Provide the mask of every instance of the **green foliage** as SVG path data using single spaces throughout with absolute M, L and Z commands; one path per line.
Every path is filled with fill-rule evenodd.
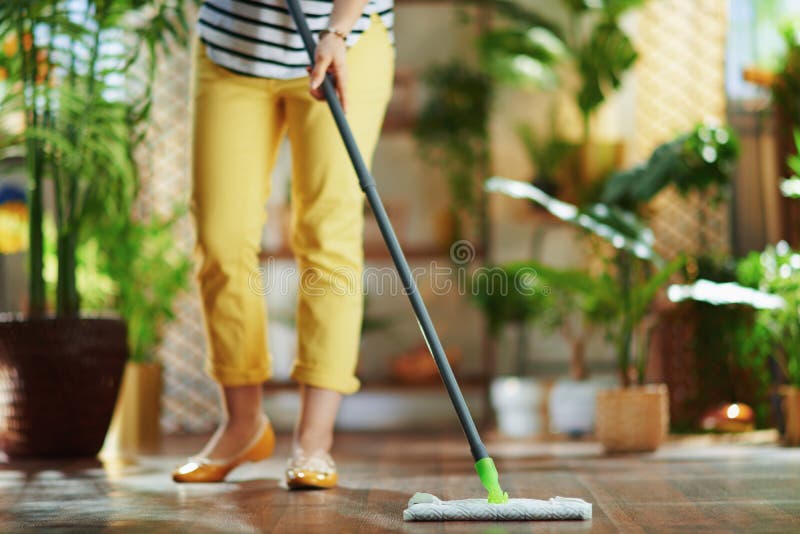
M 556 87 L 559 81 L 558 70 L 563 63 L 570 61 L 580 81 L 575 91 L 575 102 L 584 119 L 585 141 L 589 140 L 589 117 L 621 84 L 624 75 L 637 59 L 637 54 L 631 40 L 618 21 L 624 13 L 645 3 L 645 0 L 617 0 L 599 1 L 565 0 L 560 1 L 561 15 L 558 19 L 552 17 L 552 9 L 545 15 L 538 10 L 530 10 L 510 0 L 496 0 L 479 3 L 493 5 L 503 23 L 500 27 L 484 33 L 477 43 L 484 67 L 495 79 L 506 84 L 551 89 Z
M 552 268 L 540 263 L 531 261 L 526 265 L 535 272 L 539 284 L 547 290 L 548 308 L 544 323 L 547 328 L 554 329 L 565 324 L 571 314 L 577 311 L 582 314 L 587 324 L 608 326 L 612 323 L 617 303 L 613 301 L 617 298 L 614 281 L 606 274 L 594 275 L 585 270 Z
M 58 287 L 55 307 L 58 315 L 77 316 L 81 306 L 76 277 L 78 245 L 110 230 L 129 215 L 138 190 L 138 178 L 132 152 L 143 137 L 151 103 L 151 92 L 157 53 L 165 52 L 168 42 L 187 43 L 188 25 L 182 14 L 187 0 L 164 2 L 153 0 L 42 0 L 32 1 L 12 0 L 0 3 L 0 42 L 6 44 L 0 63 L 8 78 L 0 84 L 0 119 L 19 112 L 26 121 L 22 133 L 3 141 L 3 148 L 22 147 L 26 158 L 30 193 L 30 314 L 35 315 L 45 312 L 44 253 L 43 221 L 45 181 L 52 185 L 56 233 Z
M 686 195 L 692 191 L 705 192 L 715 186 L 717 197 L 721 196 L 734 171 L 739 152 L 739 145 L 731 128 L 700 124 L 690 132 L 680 135 L 673 140 L 663 144 L 656 148 L 648 161 L 630 169 L 614 173 L 606 183 L 602 196 L 603 201 L 635 211 L 669 185 L 674 184 L 682 195 Z
M 520 124 L 517 129 L 517 134 L 525 148 L 531 162 L 536 168 L 536 176 L 533 183 L 539 187 L 556 189 L 556 177 L 565 159 L 576 153 L 578 149 L 576 145 L 556 136 L 551 137 L 547 139 L 543 139 L 535 133 L 532 127 L 528 125 Z
M 526 198 L 537 203 L 562 220 L 578 227 L 607 242 L 612 247 L 602 247 L 600 251 L 611 251 L 604 259 L 605 272 L 595 277 L 576 271 L 560 271 L 538 266 L 526 265 L 538 273 L 539 283 L 550 284 L 572 295 L 589 320 L 603 323 L 616 347 L 619 370 L 625 385 L 629 385 L 632 373 L 638 382 L 643 382 L 649 334 L 642 329 L 642 323 L 659 291 L 684 265 L 685 258 L 679 257 L 665 264 L 654 251 L 652 232 L 638 220 L 635 214 L 613 206 L 596 204 L 584 209 L 553 198 L 531 184 L 500 178 L 493 178 L 487 182 L 487 190 L 506 194 L 515 198 Z M 641 332 L 637 343 L 633 335 L 637 332 Z
M 621 28 L 616 19 L 618 12 L 607 11 L 600 23 L 593 28 L 588 39 L 575 50 L 578 72 L 581 78 L 581 85 L 576 97 L 577 104 L 584 118 L 588 123 L 588 117 L 621 85 L 624 74 L 633 64 L 638 56 L 629 37 Z
M 452 62 L 431 67 L 425 72 L 424 79 L 430 93 L 417 118 L 414 134 L 421 156 L 431 165 L 441 168 L 447 177 L 452 195 L 452 209 L 459 228 L 455 231 L 458 238 L 466 217 L 476 214 L 480 207 L 481 183 L 488 172 L 489 158 L 488 121 L 492 90 L 489 81 L 484 75 L 466 66 L 461 61 Z
M 510 86 L 549 90 L 562 90 L 565 83 L 571 84 L 565 89 L 574 95 L 575 105 L 582 118 L 583 146 L 589 145 L 591 116 L 621 85 L 625 74 L 638 58 L 631 40 L 620 24 L 620 17 L 628 11 L 644 4 L 646 0 L 562 0 L 539 5 L 511 0 L 472 0 L 481 5 L 491 5 L 498 16 L 498 22 L 480 36 L 477 43 L 483 69 L 493 80 Z M 530 130 L 521 130 L 528 153 L 538 172 L 535 183 L 552 192 L 557 191 L 553 177 L 557 168 L 572 152 L 554 129 L 552 140 L 533 143 Z M 586 183 L 590 173 L 587 158 L 579 157 L 574 172 L 570 172 L 572 191 L 583 203 L 588 199 L 595 199 L 599 181 L 593 181 L 594 186 Z
M 595 204 L 582 208 L 554 198 L 535 186 L 528 183 L 497 177 L 488 180 L 485 186 L 487 191 L 502 193 L 515 198 L 524 198 L 532 201 L 541 206 L 557 218 L 574 225 L 607 242 L 615 249 L 626 252 L 635 257 L 645 260 L 660 262 L 660 259 L 653 248 L 654 238 L 652 231 L 640 221 L 636 214 L 617 207 L 604 204 Z
M 800 198 L 800 129 L 794 128 L 793 135 L 795 146 L 795 153 L 789 155 L 786 161 L 787 165 L 794 175 L 782 181 L 780 187 L 783 196 L 790 198 Z
M 678 272 L 684 264 L 685 258 L 681 256 L 653 271 L 653 264 L 641 261 L 624 252 L 615 255 L 609 265 L 613 265 L 617 291 L 615 302 L 619 303 L 614 316 L 619 322 L 609 330 L 617 349 L 618 368 L 625 386 L 629 385 L 633 374 L 638 384 L 644 383 L 647 356 L 649 345 L 649 330 L 640 328 L 643 319 L 648 312 L 657 294 L 667 283 L 672 275 Z
M 183 13 L 188 0 L 85 0 L 78 2 L 67 0 L 10 1 L 0 4 L 0 43 L 4 43 L 0 64 L 7 80 L 0 83 L 0 118 L 20 112 L 25 119 L 24 131 L 0 141 L 0 150 L 22 147 L 26 158 L 31 194 L 30 313 L 39 315 L 46 310 L 46 279 L 56 282 L 55 309 L 59 315 L 76 316 L 82 310 L 116 309 L 127 322 L 132 359 L 140 361 L 150 359 L 165 321 L 172 317 L 173 298 L 188 283 L 189 259 L 175 250 L 171 232 L 176 215 L 168 220 L 135 220 L 131 212 L 140 187 L 134 152 L 147 130 L 157 55 L 168 52 L 168 44 L 186 45 L 189 29 Z M 45 240 L 44 183 L 52 185 L 55 228 Z
M 176 297 L 187 288 L 192 267 L 190 256 L 175 248 L 173 228 L 186 210 L 176 210 L 170 218 L 152 217 L 147 220 L 120 219 L 104 227 L 104 232 L 93 234 L 79 243 L 76 252 L 76 284 L 81 296 L 81 310 L 102 313 L 113 308 L 126 321 L 130 360 L 138 362 L 152 361 L 156 350 L 161 341 L 165 324 L 174 317 L 173 307 Z M 45 279 L 48 285 L 48 296 L 54 295 L 57 278 L 57 242 L 55 226 L 51 218 L 47 216 L 45 236 Z
M 558 82 L 557 67 L 566 55 L 566 49 L 563 42 L 552 32 L 542 27 L 527 28 L 523 27 L 510 27 L 486 32 L 478 39 L 478 47 L 482 63 L 490 76 L 505 83 L 516 86 L 532 86 L 550 89 L 555 88 Z
M 783 298 L 787 304 L 782 308 L 773 310 L 759 310 L 756 314 L 755 326 L 751 335 L 746 341 L 746 353 L 751 354 L 762 369 L 767 369 L 768 359 L 775 358 L 791 385 L 800 387 L 800 253 L 794 251 L 783 241 L 777 245 L 768 247 L 761 253 L 752 253 L 740 262 L 737 271 L 738 278 L 741 284 L 774 294 Z
M 189 256 L 175 247 L 173 227 L 184 211 L 178 211 L 169 219 L 154 217 L 141 222 L 123 218 L 109 226 L 103 234 L 95 236 L 102 252 L 98 262 L 98 269 L 114 281 L 115 289 L 110 306 L 121 314 L 127 325 L 131 361 L 145 362 L 152 360 L 156 349 L 162 338 L 164 324 L 174 318 L 173 306 L 176 296 L 187 287 L 192 266 Z
M 792 127 L 800 126 L 800 103 L 796 97 L 800 92 L 800 23 L 796 22 L 784 27 L 782 32 L 786 50 L 783 56 L 779 61 L 776 75 L 772 88 L 772 94 L 773 100 L 783 112 L 787 114 Z
M 607 311 L 611 306 L 608 301 L 607 285 L 583 271 L 554 269 L 532 261 L 523 261 L 500 266 L 487 267 L 476 270 L 472 277 L 472 295 L 475 302 L 488 317 L 491 336 L 497 337 L 507 324 L 516 324 L 519 330 L 519 342 L 517 374 L 523 374 L 527 357 L 525 330 L 529 322 L 535 322 L 551 333 L 558 330 L 573 347 L 573 369 L 584 369 L 583 343 L 592 325 L 604 323 L 608 316 Z M 583 318 L 576 333 L 572 320 L 576 311 L 581 311 Z
M 474 303 L 487 315 L 490 334 L 497 337 L 505 325 L 512 323 L 524 323 L 546 312 L 549 303 L 534 269 L 526 263 L 514 263 L 500 266 L 488 266 L 477 269 L 473 274 L 471 280 L 471 293 Z

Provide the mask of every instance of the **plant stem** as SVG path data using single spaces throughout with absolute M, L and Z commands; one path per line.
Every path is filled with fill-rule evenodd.
M 517 353 L 517 376 L 524 376 L 527 372 L 527 351 L 528 347 L 527 328 L 526 322 L 524 320 L 519 322 L 518 326 Z
M 629 374 L 631 350 L 631 345 L 633 333 L 631 302 L 631 263 L 629 255 L 623 251 L 619 251 L 616 256 L 616 261 L 618 269 L 618 279 L 620 286 L 620 292 L 622 300 L 622 324 L 618 342 L 618 364 L 621 375 L 622 384 L 626 388 L 630 386 L 630 378 Z
M 708 195 L 704 192 L 699 194 L 700 200 L 700 204 L 698 208 L 698 221 L 699 229 L 698 233 L 699 249 L 699 254 L 708 253 L 708 241 L 706 233 L 707 218 L 705 208 L 708 203 Z
M 45 311 L 45 286 L 43 268 L 44 244 L 43 229 L 42 153 L 40 143 L 30 132 L 38 126 L 38 114 L 36 108 L 36 66 L 35 61 L 36 53 L 35 46 L 32 45 L 30 50 L 25 50 L 25 40 L 26 29 L 23 21 L 30 13 L 23 2 L 21 8 L 21 16 L 17 19 L 16 30 L 22 61 L 23 102 L 24 101 L 26 128 L 26 164 L 29 182 L 29 287 L 29 305 L 28 314 L 32 317 L 41 317 Z M 32 26 L 29 34 L 34 35 Z

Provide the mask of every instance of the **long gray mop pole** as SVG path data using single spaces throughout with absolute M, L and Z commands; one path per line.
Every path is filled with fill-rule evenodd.
M 422 334 L 433 357 L 468 441 L 473 458 L 476 462 L 489 456 L 486 448 L 482 442 L 472 417 L 455 378 L 425 305 L 418 291 L 408 264 L 376 188 L 375 182 L 364 162 L 336 94 L 330 75 L 327 74 L 322 86 L 323 92 L 355 169 L 362 189 L 374 214 L 381 232 L 417 318 Z M 314 61 L 316 45 L 297 0 L 286 0 L 291 15 L 300 33 L 312 65 Z

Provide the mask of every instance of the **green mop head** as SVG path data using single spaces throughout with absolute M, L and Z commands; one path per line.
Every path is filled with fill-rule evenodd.
M 499 484 L 499 476 L 493 461 L 489 456 L 478 461 L 475 466 L 482 483 L 488 492 L 488 499 L 470 499 L 443 501 L 433 495 L 425 493 L 417 493 L 409 500 L 408 507 L 403 513 L 404 520 L 409 521 L 476 520 L 491 521 L 507 520 L 511 521 L 530 520 L 581 520 L 592 519 L 592 505 L 580 499 L 556 497 L 547 501 L 531 499 L 509 499 Z
M 491 457 L 486 457 L 476 462 L 475 467 L 481 481 L 488 492 L 488 503 L 499 504 L 509 502 L 508 494 L 503 491 L 499 483 L 499 475 L 497 470 Z

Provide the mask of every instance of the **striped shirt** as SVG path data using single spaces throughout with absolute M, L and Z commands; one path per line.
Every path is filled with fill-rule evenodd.
M 266 78 L 281 79 L 301 78 L 307 75 L 308 56 L 284 0 L 205 0 L 200 10 L 197 28 L 201 40 L 205 45 L 207 55 L 211 61 L 237 73 Z M 348 47 L 353 46 L 371 23 L 370 16 L 377 13 L 393 37 L 393 0 L 369 0 L 360 18 L 354 26 L 346 41 Z M 328 27 L 330 14 L 333 8 L 333 0 L 301 0 L 300 3 L 312 32 L 316 33 Z

